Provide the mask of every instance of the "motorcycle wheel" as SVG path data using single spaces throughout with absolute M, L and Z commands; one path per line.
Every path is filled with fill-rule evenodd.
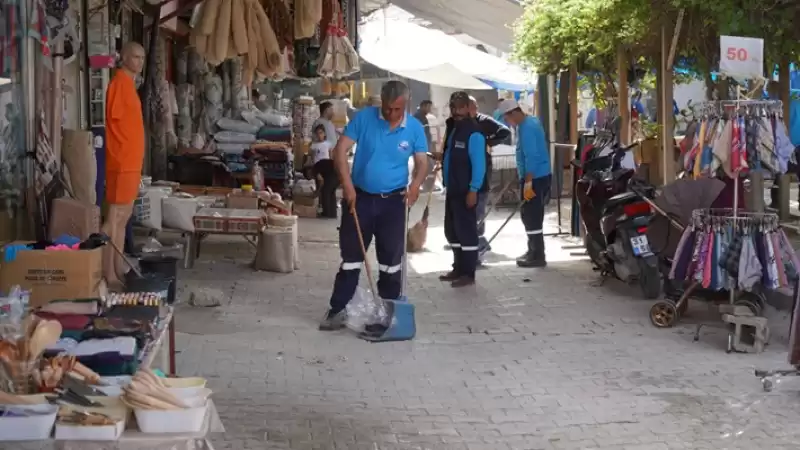
M 643 294 L 646 299 L 657 299 L 661 295 L 662 285 L 661 274 L 657 267 L 652 267 L 642 260 L 638 260 L 640 271 L 638 281 Z
M 599 269 L 605 269 L 607 266 L 607 264 L 601 253 L 601 251 L 591 238 L 587 232 L 584 237 L 584 247 L 587 251 L 589 257 L 593 264 Z

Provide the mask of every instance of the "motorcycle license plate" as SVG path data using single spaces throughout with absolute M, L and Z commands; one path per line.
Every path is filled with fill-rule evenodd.
M 651 252 L 648 240 L 645 235 L 641 235 L 630 238 L 630 240 L 634 255 L 637 256 L 649 255 Z

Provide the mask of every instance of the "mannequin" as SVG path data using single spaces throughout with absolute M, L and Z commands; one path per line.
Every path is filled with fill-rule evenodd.
M 122 47 L 121 57 L 122 63 L 108 87 L 106 103 L 107 133 L 106 158 L 106 201 L 108 208 L 102 230 L 120 251 L 124 246 L 126 226 L 132 212 L 134 202 L 138 195 L 144 156 L 145 142 L 145 135 L 141 103 L 136 88 L 135 77 L 141 73 L 145 57 L 143 46 L 130 41 Z M 121 290 L 128 267 L 122 256 L 118 254 L 111 245 L 106 245 L 103 254 L 103 274 L 110 290 Z

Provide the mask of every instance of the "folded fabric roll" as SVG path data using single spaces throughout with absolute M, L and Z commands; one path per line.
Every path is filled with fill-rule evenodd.
M 264 140 L 276 142 L 291 142 L 292 138 L 292 132 L 291 128 L 278 127 L 268 126 L 263 126 L 258 132 L 256 137 L 260 140 Z

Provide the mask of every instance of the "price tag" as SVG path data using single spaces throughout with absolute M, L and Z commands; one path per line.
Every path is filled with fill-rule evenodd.
M 763 60 L 764 46 L 763 39 L 732 36 L 721 36 L 720 40 L 721 44 L 721 49 L 720 72 L 734 77 L 753 79 L 754 78 L 763 78 Z

